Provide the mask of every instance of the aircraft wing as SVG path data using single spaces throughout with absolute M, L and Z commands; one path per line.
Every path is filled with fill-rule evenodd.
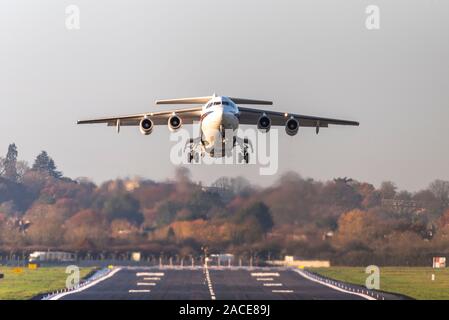
M 199 107 L 180 109 L 155 112 L 151 112 L 139 114 L 113 117 L 91 119 L 78 121 L 77 124 L 96 124 L 103 123 L 109 126 L 118 126 L 118 122 L 120 126 L 138 126 L 141 120 L 145 117 L 147 117 L 153 121 L 154 125 L 167 125 L 169 117 L 174 114 L 178 115 L 182 120 L 184 124 L 191 124 L 194 122 L 198 122 L 200 119 L 202 108 L 201 106 L 197 106 Z
M 293 117 L 298 121 L 300 127 L 313 127 L 317 128 L 324 127 L 328 127 L 328 125 L 346 125 L 357 126 L 360 124 L 355 121 L 344 120 L 311 116 L 289 113 L 285 113 L 266 110 L 247 108 L 243 107 L 239 107 L 240 115 L 240 124 L 253 125 L 257 125 L 258 119 L 264 114 L 268 116 L 271 120 L 271 126 L 285 126 L 287 120 Z

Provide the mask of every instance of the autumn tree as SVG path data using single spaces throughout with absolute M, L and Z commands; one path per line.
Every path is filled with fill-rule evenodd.
M 435 196 L 439 203 L 439 208 L 442 213 L 449 205 L 449 181 L 437 180 L 436 180 L 430 184 L 429 189 Z
M 395 197 L 397 189 L 397 187 L 393 182 L 389 181 L 385 181 L 381 183 L 381 185 L 379 191 L 382 197 L 382 199 L 392 199 Z
M 104 202 L 103 209 L 105 213 L 107 218 L 111 221 L 115 219 L 125 219 L 139 226 L 143 221 L 143 216 L 140 210 L 140 206 L 139 202 L 128 193 L 122 194 L 117 194 L 109 198 Z
M 387 224 L 382 221 L 379 216 L 371 212 L 364 211 L 356 209 L 343 214 L 338 221 L 338 229 L 335 240 L 335 243 L 340 247 L 359 244 L 368 247 L 373 246 L 375 241 L 383 238 L 388 232 Z
M 248 207 L 243 209 L 236 214 L 236 218 L 238 222 L 244 222 L 250 220 L 254 222 L 260 226 L 263 233 L 266 233 L 272 229 L 274 225 L 270 209 L 262 202 L 256 202 Z
M 64 223 L 64 216 L 56 206 L 45 204 L 35 204 L 25 213 L 24 219 L 30 221 L 31 225 L 27 231 L 27 237 L 32 244 L 37 245 L 43 245 L 49 247 L 56 247 L 61 245 L 64 232 L 62 226 Z
M 82 210 L 74 215 L 64 223 L 65 231 L 64 238 L 67 244 L 78 249 L 96 249 L 106 246 L 108 238 L 108 226 L 104 215 L 99 212 L 90 209 Z

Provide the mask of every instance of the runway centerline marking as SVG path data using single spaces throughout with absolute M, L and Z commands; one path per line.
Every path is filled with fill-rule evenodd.
M 149 281 L 158 281 L 162 279 L 158 277 L 147 277 L 149 278 L 145 278 L 142 280 Z
M 152 291 L 150 290 L 130 290 L 127 292 L 132 293 L 149 293 Z
M 207 262 L 205 262 L 204 267 L 204 271 L 206 278 L 207 283 L 210 295 L 212 300 L 216 300 L 216 297 L 212 286 L 212 282 L 210 276 L 209 270 L 208 267 Z
M 154 286 L 157 284 L 155 283 L 147 283 L 139 282 L 138 281 L 137 286 Z
M 271 278 L 258 278 L 255 280 L 260 281 L 272 281 L 275 279 Z
M 264 283 L 263 285 L 268 287 L 273 286 L 283 286 L 283 284 L 281 283 Z
M 273 293 L 292 293 L 295 291 L 291 290 L 272 290 Z

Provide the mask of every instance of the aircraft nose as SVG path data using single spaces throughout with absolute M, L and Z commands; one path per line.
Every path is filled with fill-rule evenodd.
M 223 107 L 219 106 L 221 107 L 217 107 L 214 113 L 215 113 L 217 120 L 222 121 L 224 116 L 224 111 Z

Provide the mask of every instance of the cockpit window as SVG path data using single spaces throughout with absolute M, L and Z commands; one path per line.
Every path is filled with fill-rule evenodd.
M 212 106 L 222 105 L 226 106 L 230 106 L 231 104 L 230 102 L 226 101 L 218 101 L 214 102 L 211 102 L 206 105 L 206 108 L 210 108 Z

